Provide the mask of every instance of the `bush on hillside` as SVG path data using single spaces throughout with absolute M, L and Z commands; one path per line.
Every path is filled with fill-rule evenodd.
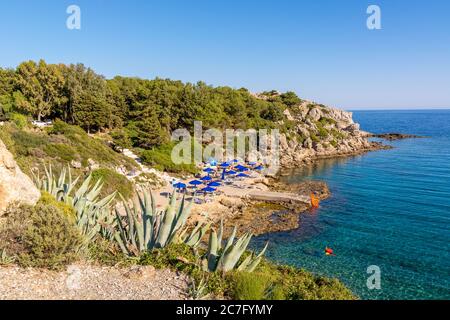
M 190 173 L 194 174 L 198 172 L 198 170 L 194 164 L 175 164 L 172 160 L 171 155 L 174 144 L 165 144 L 151 150 L 143 150 L 140 155 L 143 162 L 144 163 L 157 169 L 161 171 L 164 171 L 176 173 Z
M 268 292 L 270 284 L 270 277 L 266 274 L 257 273 L 237 272 L 233 278 L 233 298 L 237 300 L 265 300 L 268 296 Z
M 103 168 L 101 169 L 97 169 L 92 172 L 93 184 L 101 178 L 104 185 L 101 192 L 100 196 L 103 197 L 110 195 L 116 191 L 120 193 L 125 199 L 131 198 L 133 194 L 133 184 L 124 176 L 110 169 Z
M 21 266 L 54 269 L 59 269 L 73 262 L 78 258 L 79 250 L 83 241 L 82 237 L 74 224 L 58 206 L 50 203 L 46 199 L 40 202 L 34 207 L 26 205 L 13 205 L 8 208 L 6 214 L 6 220 L 0 231 L 0 251 L 4 250 L 16 260 Z
M 8 116 L 9 120 L 13 122 L 19 129 L 24 129 L 28 124 L 28 120 L 26 116 L 22 114 L 16 113 L 10 113 Z
M 53 144 L 49 144 L 45 146 L 44 150 L 47 155 L 53 158 L 58 158 L 67 162 L 69 162 L 78 158 L 76 150 L 71 146 L 66 144 L 62 144 L 57 143 Z
M 44 191 L 41 191 L 41 198 L 39 199 L 39 203 L 45 206 L 54 206 L 58 208 L 60 212 L 72 222 L 75 223 L 76 219 L 76 214 L 77 216 L 75 209 L 71 206 L 63 202 L 59 201 L 58 201 L 50 194 Z

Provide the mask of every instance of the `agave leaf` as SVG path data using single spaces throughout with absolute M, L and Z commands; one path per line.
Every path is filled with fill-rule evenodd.
M 245 251 L 252 237 L 252 235 L 248 234 L 246 234 L 240 238 L 233 247 L 230 247 L 229 251 L 224 252 L 224 257 L 222 265 L 220 266 L 224 272 L 227 272 L 233 269 Z
M 218 237 L 215 231 L 216 230 L 212 230 L 210 234 L 209 242 L 208 247 L 207 266 L 208 270 L 212 272 L 216 271 L 218 263 Z
M 88 190 L 89 186 L 90 183 L 92 178 L 92 174 L 90 174 L 83 182 L 79 189 L 77 190 L 75 194 L 75 198 L 80 198 L 84 196 Z
M 98 179 L 92 188 L 88 192 L 86 195 L 86 198 L 90 201 L 94 202 L 97 198 L 103 186 L 102 179 L 100 179 L 102 178 Z
M 250 254 L 250 255 L 246 257 L 242 263 L 241 263 L 237 269 L 237 271 L 247 271 L 248 266 L 252 263 L 253 259 L 253 254 Z
M 210 228 L 210 224 L 208 224 L 198 223 L 196 227 L 191 233 L 187 240 L 184 242 L 188 245 L 194 248 L 196 248 L 199 244 L 201 240 L 206 233 L 209 229 Z
M 109 205 L 113 201 L 117 194 L 117 192 L 114 192 L 108 196 L 96 202 L 95 201 L 95 206 L 101 208 L 102 208 Z
M 129 252 L 126 247 L 121 237 L 117 231 L 114 235 L 114 238 L 117 242 L 122 251 L 125 255 L 129 255 Z
M 217 238 L 218 251 L 219 250 L 222 248 L 223 230 L 224 228 L 223 217 L 220 222 L 219 230 Z
M 172 228 L 173 221 L 175 217 L 175 207 L 177 194 L 174 192 L 171 199 L 169 206 L 167 208 L 161 223 L 158 234 L 156 243 L 156 247 L 161 248 L 165 247 L 166 244 L 168 239 L 169 239 Z

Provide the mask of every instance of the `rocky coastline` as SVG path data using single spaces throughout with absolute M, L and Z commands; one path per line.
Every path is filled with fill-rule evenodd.
M 295 168 L 303 165 L 307 165 L 317 160 L 338 157 L 343 157 L 362 154 L 367 152 L 393 148 L 379 142 L 369 141 L 368 138 L 372 136 L 370 133 L 360 130 L 360 125 L 354 122 L 352 112 L 348 112 L 343 110 L 313 103 L 309 101 L 305 101 L 291 110 L 285 110 L 285 114 L 288 120 L 292 122 L 292 128 L 286 133 L 281 134 L 280 139 L 280 164 L 282 168 Z
M 280 165 L 283 170 L 310 166 L 320 160 L 354 156 L 374 151 L 391 149 L 394 147 L 378 142 L 368 140 L 373 134 L 360 130 L 359 124 L 353 122 L 352 113 L 345 111 L 316 104 L 309 101 L 305 101 L 292 111 L 285 110 L 285 114 L 288 120 L 295 124 L 289 132 L 281 134 L 280 141 Z M 299 216 L 311 209 L 311 205 L 302 203 L 255 201 L 239 201 L 229 203 L 225 210 L 225 224 L 230 231 L 233 226 L 238 226 L 241 233 L 250 232 L 256 235 L 275 232 L 292 230 L 299 227 Z M 280 176 L 266 178 L 265 185 L 269 191 L 288 192 L 309 197 L 313 191 L 321 200 L 328 198 L 331 193 L 325 181 L 308 181 L 292 184 L 286 184 L 281 181 Z M 383 137 L 391 141 L 394 137 L 401 138 L 411 138 L 411 135 L 389 134 Z
M 352 113 L 307 101 L 303 101 L 300 105 L 285 111 L 286 118 L 290 123 L 290 129 L 280 135 L 280 166 L 284 169 L 291 169 L 310 165 L 322 159 L 353 156 L 362 154 L 367 152 L 392 148 L 379 142 L 369 141 L 369 137 L 378 137 L 390 140 L 415 137 L 411 135 L 394 134 L 376 135 L 360 130 L 359 124 L 353 122 Z M 223 196 L 216 199 L 210 207 L 201 207 L 199 211 L 208 212 L 214 222 L 223 219 L 229 230 L 236 225 L 241 232 L 249 232 L 258 235 L 270 232 L 284 231 L 298 228 L 299 215 L 311 208 L 307 202 L 291 201 L 259 201 L 248 199 L 237 199 Z M 255 183 L 259 189 L 271 192 L 282 192 L 301 196 L 307 199 L 313 191 L 321 199 L 325 199 L 331 194 L 325 182 L 319 181 L 309 181 L 296 184 L 285 184 L 277 177 L 268 177 Z M 9 159 L 13 158 L 2 143 L 2 154 Z M 30 187 L 34 187 L 30 179 L 18 179 L 27 182 Z M 34 202 L 38 197 L 38 192 L 32 192 Z M 3 201 L 3 208 L 11 200 Z M 15 176 L 16 174 L 2 176 Z M 0 195 L 0 196 L 6 192 L 2 191 Z

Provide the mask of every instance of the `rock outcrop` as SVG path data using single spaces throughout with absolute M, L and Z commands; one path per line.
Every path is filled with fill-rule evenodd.
M 36 203 L 40 197 L 40 193 L 30 178 L 23 173 L 15 161 L 12 155 L 0 139 L 0 214 L 5 210 L 10 203 L 15 202 L 30 204 L 32 205 Z
M 360 129 L 359 124 L 354 123 L 351 112 L 316 104 L 308 101 L 304 101 L 299 106 L 292 108 L 288 113 L 293 120 L 295 125 L 291 131 L 281 135 L 280 140 L 280 163 L 283 168 L 296 167 L 304 163 L 308 163 L 317 159 L 356 154 L 372 150 L 384 148 L 384 146 L 379 143 L 367 141 L 368 134 Z

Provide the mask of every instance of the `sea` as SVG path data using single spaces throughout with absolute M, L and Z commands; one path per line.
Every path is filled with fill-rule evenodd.
M 374 133 L 391 133 L 395 132 L 419 135 L 424 138 L 382 142 L 392 145 L 393 149 L 376 151 L 357 156 L 320 161 L 311 166 L 283 172 L 282 180 L 287 183 L 294 183 L 306 180 L 326 180 L 332 194 L 327 200 L 322 201 L 318 209 L 299 215 L 299 228 L 286 232 L 271 233 L 257 237 L 255 244 L 260 247 L 266 240 L 271 242 L 266 256 L 273 261 L 303 268 L 316 274 L 341 279 L 360 299 L 450 299 L 450 110 L 426 110 L 384 111 L 354 111 L 354 121 L 360 123 L 362 130 Z M 335 255 L 324 255 L 325 247 L 332 248 Z

